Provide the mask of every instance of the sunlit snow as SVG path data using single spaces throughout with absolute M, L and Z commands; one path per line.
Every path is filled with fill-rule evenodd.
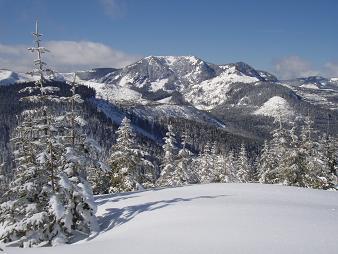
M 275 185 L 245 184 L 207 184 L 168 189 L 100 196 L 96 197 L 101 230 L 99 234 L 91 239 L 81 241 L 76 244 L 47 248 L 19 249 L 10 248 L 6 250 L 8 254 L 27 253 L 37 254 L 42 253 L 86 254 L 93 253 L 122 253 L 126 254 L 139 253 L 157 254 L 188 253 L 194 254 L 219 253 L 283 254 L 287 253 L 326 254 L 336 254 L 338 246 L 337 238 L 338 218 L 338 192 L 333 192 Z

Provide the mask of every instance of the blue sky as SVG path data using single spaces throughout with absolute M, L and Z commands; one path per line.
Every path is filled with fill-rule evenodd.
M 85 68 L 105 66 L 109 65 L 119 67 L 132 62 L 141 57 L 149 55 L 194 55 L 213 63 L 226 63 L 244 61 L 256 68 L 267 70 L 283 78 L 320 74 L 327 76 L 338 76 L 338 1 L 332 0 L 297 0 L 290 1 L 244 0 L 212 0 L 206 1 L 196 0 L 0 0 L 0 68 L 16 68 L 21 71 L 28 67 L 29 59 L 23 48 L 32 42 L 31 33 L 34 27 L 34 21 L 38 16 L 46 44 L 51 47 L 52 55 L 48 60 L 64 71 L 76 68 Z M 98 50 L 97 55 L 93 51 Z

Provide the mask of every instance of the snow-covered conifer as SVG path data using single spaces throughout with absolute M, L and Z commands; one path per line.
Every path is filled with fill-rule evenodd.
M 326 134 L 322 135 L 319 141 L 320 145 L 320 150 L 321 148 L 328 164 L 329 170 L 335 179 L 337 178 L 338 156 L 338 140 L 331 136 Z
M 177 155 L 177 150 L 175 134 L 173 130 L 173 127 L 170 123 L 168 126 L 168 130 L 164 139 L 163 151 L 164 153 L 163 161 L 161 167 L 161 174 L 158 180 L 157 181 L 157 185 L 162 186 L 177 186 L 182 185 L 182 181 L 181 176 L 177 169 L 176 160 L 175 162 Z
M 0 240 L 6 242 L 15 241 L 22 247 L 45 244 L 55 244 L 59 242 L 64 242 L 66 232 L 62 225 L 60 214 L 57 203 L 51 201 L 56 194 L 56 163 L 55 158 L 60 152 L 57 142 L 53 139 L 56 132 L 54 125 L 54 121 L 49 109 L 44 105 L 48 101 L 60 101 L 54 94 L 59 88 L 47 85 L 46 76 L 50 75 L 51 71 L 46 66 L 42 59 L 42 55 L 49 51 L 41 46 L 41 35 L 38 29 L 38 23 L 36 23 L 36 30 L 33 34 L 35 38 L 35 46 L 29 50 L 37 53 L 37 58 L 34 62 L 36 69 L 31 73 L 39 76 L 34 86 L 30 86 L 23 89 L 20 92 L 25 94 L 22 99 L 30 102 L 37 103 L 37 107 L 32 110 L 24 111 L 19 119 L 19 123 L 13 136 L 12 141 L 16 163 L 16 167 L 14 170 L 15 177 L 4 197 L 5 201 L 0 207 L 1 211 L 0 220 L 3 224 L 4 228 L 0 236 Z
M 65 237 L 65 231 L 60 228 L 60 224 L 59 209 L 55 210 L 56 207 L 50 203 L 51 198 L 55 193 L 55 187 L 50 169 L 46 167 L 49 161 L 47 152 L 43 148 L 45 144 L 39 137 L 39 130 L 34 127 L 33 115 L 36 115 L 36 110 L 23 112 L 20 122 L 15 131 L 15 136 L 12 140 L 12 145 L 14 148 L 14 153 L 17 167 L 13 169 L 15 174 L 15 179 L 9 184 L 9 189 L 3 197 L 4 201 L 0 207 L 0 222 L 3 228 L 0 236 L 0 240 L 6 242 L 16 241 L 19 246 L 24 247 L 28 247 L 36 245 L 44 245 L 53 244 L 55 239 L 61 239 Z
M 108 163 L 112 169 L 111 176 L 111 184 L 110 191 L 113 192 L 132 191 L 142 189 L 144 184 L 149 185 L 154 180 L 152 176 L 154 175 L 154 165 L 147 159 L 144 151 L 140 149 L 136 141 L 136 135 L 129 119 L 125 117 L 122 122 L 116 133 L 118 137 L 116 144 L 113 145 L 111 154 Z
M 274 179 L 276 174 L 275 171 L 276 164 L 270 150 L 269 144 L 267 140 L 265 140 L 263 148 L 262 147 L 261 153 L 259 159 L 258 168 L 258 172 L 259 182 L 262 183 L 269 183 L 274 182 L 270 179 Z
M 227 154 L 225 158 L 225 171 L 224 176 L 222 182 L 226 182 L 233 183 L 238 181 L 237 178 L 237 171 L 238 169 L 237 164 L 235 158 L 234 152 L 231 149 Z
M 0 202 L 1 204 L 1 200 L 4 194 L 8 188 L 8 178 L 6 174 L 5 167 L 4 157 L 1 156 L 1 153 L 0 155 Z
M 305 169 L 305 170 L 301 184 L 305 187 L 312 188 L 327 189 L 333 187 L 334 176 L 331 172 L 329 164 L 329 159 L 324 152 L 326 152 L 324 140 L 319 141 L 319 142 L 314 139 L 315 132 L 313 128 L 313 122 L 309 116 L 307 116 L 304 121 L 305 125 L 303 127 L 301 131 L 301 147 L 303 154 L 303 158 L 302 163 Z
M 269 144 L 265 144 L 262 153 L 261 158 L 261 162 L 259 168 L 259 181 L 262 183 L 271 183 L 271 184 L 280 182 L 278 171 L 278 167 L 281 161 L 285 158 L 288 144 L 288 137 L 289 137 L 287 132 L 284 128 L 280 119 L 279 118 L 278 122 L 278 127 L 272 131 L 272 139 Z
M 237 169 L 238 167 L 237 173 L 237 177 L 238 181 L 242 183 L 246 183 L 250 181 L 249 177 L 250 173 L 250 168 L 249 161 L 247 155 L 246 149 L 244 145 L 242 143 L 239 155 L 237 159 Z
M 302 156 L 301 151 L 299 147 L 299 139 L 296 133 L 296 126 L 293 126 L 289 132 L 290 140 L 290 144 L 286 147 L 284 152 L 284 156 L 279 159 L 279 163 L 275 166 L 277 170 L 278 181 L 286 185 L 293 185 L 297 186 L 302 180 L 302 175 L 304 171 L 301 161 Z
M 81 96 L 76 93 L 77 84 L 76 83 L 76 73 L 71 84 L 71 96 L 59 98 L 68 106 L 69 109 L 55 119 L 61 132 L 56 137 L 61 145 L 62 152 L 59 158 L 57 194 L 63 202 L 65 212 L 62 218 L 65 226 L 70 235 L 76 230 L 85 234 L 97 233 L 98 227 L 95 216 L 96 208 L 93 197 L 92 189 L 86 178 L 90 169 L 94 168 L 105 172 L 107 168 L 99 159 L 98 155 L 102 150 L 96 141 L 86 136 L 83 131 L 83 127 L 88 123 L 81 117 L 81 111 L 77 110 L 77 105 L 83 103 Z
M 214 170 L 212 151 L 212 147 L 210 143 L 211 142 L 207 142 L 203 149 L 203 150 L 199 155 L 197 159 L 198 165 L 198 170 L 199 182 L 204 183 L 208 183 L 213 182 L 216 178 L 216 176 Z
M 31 110 L 25 110 L 19 118 L 19 122 L 12 139 L 16 164 L 14 181 L 10 183 L 9 189 L 5 194 L 5 202 L 0 206 L 1 212 L 0 219 L 4 228 L 0 236 L 0 240 L 7 242 L 16 241 L 17 245 L 24 247 L 61 244 L 69 241 L 76 232 L 89 233 L 97 230 L 95 213 L 96 209 L 90 187 L 86 181 L 86 156 L 81 149 L 87 149 L 91 143 L 81 135 L 75 132 L 76 126 L 79 122 L 83 122 L 73 109 L 62 114 L 56 115 L 51 108 L 46 106 L 46 102 L 80 102 L 81 98 L 73 91 L 71 98 L 61 98 L 56 95 L 57 87 L 46 85 L 52 83 L 45 78 L 51 73 L 42 60 L 42 56 L 47 50 L 40 45 L 42 35 L 38 32 L 38 24 L 36 24 L 35 38 L 36 46 L 28 50 L 37 53 L 38 59 L 34 61 L 36 68 L 32 73 L 39 76 L 34 87 L 27 87 L 19 92 L 30 93 L 21 99 L 36 103 L 37 107 Z
M 187 148 L 187 144 L 189 139 L 189 136 L 186 131 L 185 131 L 182 136 L 182 140 L 181 144 L 182 148 L 179 150 L 176 161 L 177 169 L 176 168 L 178 176 L 179 174 L 179 179 L 181 180 L 181 184 L 193 183 L 197 183 L 198 181 L 198 177 L 192 165 L 193 160 L 192 156 L 193 156 L 192 152 Z

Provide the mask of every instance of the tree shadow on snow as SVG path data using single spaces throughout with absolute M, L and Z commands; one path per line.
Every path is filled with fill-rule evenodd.
M 190 198 L 178 198 L 167 200 L 163 200 L 145 203 L 146 204 L 140 204 L 126 207 L 122 208 L 112 208 L 106 209 L 106 213 L 101 217 L 99 219 L 100 226 L 101 232 L 105 232 L 117 226 L 119 226 L 131 220 L 141 213 L 153 211 L 172 205 L 182 202 L 189 202 L 193 200 L 202 199 L 211 199 L 228 196 L 230 195 L 217 195 L 215 196 L 201 196 Z M 135 197 L 136 196 L 132 196 L 128 198 Z M 113 199 L 112 202 L 116 202 Z
M 106 194 L 111 196 L 111 198 L 107 198 L 103 195 L 98 198 L 96 198 L 95 202 L 98 206 L 102 205 L 106 203 L 115 203 L 120 201 L 139 197 L 139 195 L 132 195 L 136 193 L 134 192 L 130 193 L 121 193 L 112 195 L 110 194 Z M 120 195 L 123 194 L 125 195 Z

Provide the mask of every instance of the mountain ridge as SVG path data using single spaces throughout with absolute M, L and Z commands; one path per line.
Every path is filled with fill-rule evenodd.
M 317 124 L 322 125 L 329 114 L 332 119 L 338 119 L 338 79 L 333 78 L 311 77 L 283 81 L 268 72 L 256 69 L 245 63 L 241 62 L 219 65 L 207 62 L 195 56 L 148 56 L 123 68 L 97 68 L 87 71 L 77 71 L 78 78 L 77 82 L 95 89 L 98 98 L 106 100 L 113 105 L 117 104 L 138 114 L 140 118 L 153 120 L 170 117 L 192 120 L 216 126 L 247 136 L 266 138 L 272 127 L 275 120 L 279 117 L 286 125 L 311 112 Z M 60 81 L 72 81 L 74 73 L 59 73 L 55 78 Z M 19 82 L 23 82 L 26 75 L 17 74 Z M 282 117 L 278 115 L 279 107 L 284 107 Z M 104 110 L 109 116 L 109 111 L 106 106 Z M 97 106 L 99 110 L 101 106 L 99 102 Z M 31 81 L 32 77 L 26 80 Z

